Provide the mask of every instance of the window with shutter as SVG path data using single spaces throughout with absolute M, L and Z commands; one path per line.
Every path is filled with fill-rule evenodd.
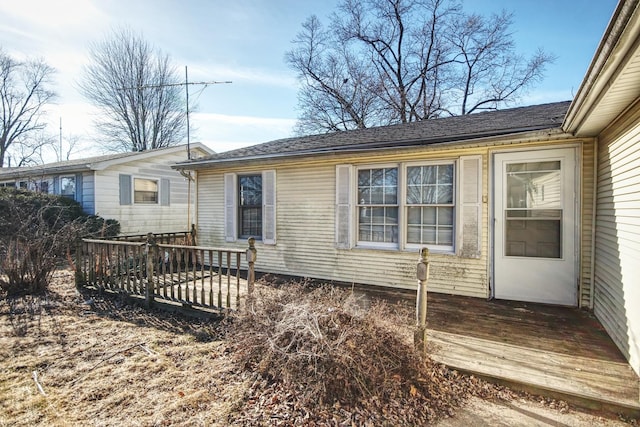
M 276 178 L 275 171 L 271 170 L 256 174 L 225 174 L 224 178 L 225 216 L 225 241 L 236 241 L 238 237 L 245 239 L 251 237 L 262 240 L 264 244 L 274 245 L 276 241 Z
M 412 249 L 427 247 L 432 250 L 457 254 L 466 257 L 479 257 L 481 249 L 482 215 L 482 156 L 463 156 L 458 159 L 403 163 L 392 165 L 359 166 L 356 170 L 349 165 L 337 165 L 336 172 L 335 242 L 337 248 L 350 248 L 352 234 L 358 246 L 368 247 Z M 351 178 L 352 170 L 356 172 L 356 179 Z

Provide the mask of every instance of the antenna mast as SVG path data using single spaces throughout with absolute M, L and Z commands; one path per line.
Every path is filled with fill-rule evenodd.
M 186 110 L 187 132 L 187 156 L 188 160 L 191 160 L 190 145 L 190 134 L 189 113 L 190 115 L 189 106 L 189 85 L 201 85 L 205 86 L 216 84 L 229 84 L 233 81 L 219 81 L 197 82 L 188 82 L 188 70 L 186 65 L 185 68 L 185 81 L 182 83 L 176 83 L 158 84 L 156 85 L 152 84 L 133 87 L 119 89 L 122 90 L 136 89 L 153 88 L 165 87 L 180 86 L 185 86 L 186 98 Z

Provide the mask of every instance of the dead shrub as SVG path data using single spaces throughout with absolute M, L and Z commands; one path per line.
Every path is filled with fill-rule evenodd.
M 8 316 L 12 331 L 13 336 L 20 337 L 26 336 L 31 325 L 35 324 L 38 329 L 40 327 L 43 308 L 42 300 L 39 296 L 26 295 L 18 297 L 11 297 L 6 299 L 9 309 Z
M 368 405 L 379 409 L 389 404 L 413 407 L 402 411 L 412 422 L 425 421 L 440 415 L 450 413 L 468 394 L 467 388 L 456 373 L 415 353 L 410 340 L 405 340 L 400 332 L 394 307 L 381 302 L 372 302 L 369 308 L 364 309 L 351 291 L 325 286 L 310 290 L 299 284 L 289 284 L 277 290 L 258 291 L 254 302 L 245 310 L 235 315 L 229 329 L 231 345 L 240 363 L 247 368 L 257 371 L 267 382 L 281 384 L 285 390 L 281 394 L 295 397 L 298 407 L 311 408 L 318 405 Z M 406 322 L 413 319 L 404 317 Z
M 13 189 L 5 189 L 0 195 L 0 288 L 10 296 L 14 295 L 43 293 L 47 288 L 53 273 L 64 257 L 67 248 L 84 230 L 82 223 L 76 219 L 78 207 L 68 202 L 43 194 L 34 193 Z

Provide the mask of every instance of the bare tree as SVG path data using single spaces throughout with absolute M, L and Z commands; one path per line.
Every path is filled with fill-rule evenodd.
M 178 75 L 168 56 L 155 49 L 140 36 L 125 28 L 114 30 L 104 41 L 90 45 L 91 64 L 87 66 L 79 86 L 84 96 L 103 112 L 96 122 L 98 128 L 108 141 L 112 149 L 119 151 L 141 151 L 169 146 L 177 144 L 184 138 L 186 129 L 186 114 L 181 90 L 177 83 Z
M 70 134 L 63 138 L 61 137 L 58 143 L 53 143 L 50 145 L 54 152 L 56 156 L 57 161 L 65 161 L 69 160 L 72 154 L 76 152 L 80 143 L 81 137 L 78 135 Z
M 337 12 L 332 15 L 330 27 L 326 31 L 316 17 L 309 18 L 302 26 L 302 30 L 293 41 L 294 47 L 284 56 L 288 65 L 297 72 L 302 86 L 299 93 L 299 105 L 301 113 L 297 127 L 298 133 L 342 130 L 416 121 L 454 114 L 468 114 L 482 109 L 497 108 L 515 100 L 529 87 L 541 79 L 545 68 L 554 58 L 540 50 L 529 60 L 517 55 L 509 29 L 513 16 L 505 12 L 487 19 L 477 15 L 465 15 L 460 4 L 453 0 L 343 0 Z
M 45 105 L 53 101 L 56 95 L 50 88 L 55 70 L 40 59 L 28 59 L 24 61 L 17 60 L 0 50 L 0 99 L 2 106 L 0 121 L 0 167 L 5 166 L 5 158 L 12 153 L 15 160 L 15 166 L 25 165 L 34 161 L 33 157 L 47 140 L 39 136 L 46 125 L 42 120 Z
M 344 46 L 340 49 L 335 48 L 330 35 L 331 31 L 323 28 L 317 17 L 312 15 L 303 25 L 303 29 L 294 40 L 297 48 L 287 53 L 286 60 L 292 68 L 296 69 L 299 77 L 304 83 L 298 95 L 301 113 L 296 132 L 300 134 L 310 133 L 317 129 L 325 129 L 330 132 L 365 127 L 382 119 L 374 115 L 383 107 L 377 104 L 380 100 L 371 89 L 375 81 L 365 63 Z
M 513 40 L 508 30 L 513 22 L 513 15 L 504 11 L 500 14 L 492 16 L 488 19 L 476 14 L 460 16 L 452 20 L 448 38 L 457 54 L 455 59 L 456 67 L 451 99 L 457 101 L 453 107 L 457 108 L 459 114 L 469 114 L 479 110 L 496 109 L 502 104 L 513 102 L 521 92 L 543 78 L 545 65 L 555 60 L 555 56 L 545 53 L 541 48 L 528 60 L 514 53 L 515 48 Z

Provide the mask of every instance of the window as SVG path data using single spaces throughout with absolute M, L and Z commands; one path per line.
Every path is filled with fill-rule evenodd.
M 14 182 L 2 182 L 4 183 L 0 183 L 0 187 L 9 187 L 14 188 L 16 187 L 16 183 Z
M 262 236 L 262 175 L 240 175 L 238 178 L 238 226 L 239 226 L 238 235 L 242 238 L 247 238 L 253 236 Z
M 139 204 L 158 204 L 158 181 L 156 180 L 138 178 L 134 178 L 134 203 Z
M 391 165 L 356 167 L 349 165 L 336 165 L 335 243 L 338 249 L 349 249 L 355 246 L 398 249 L 412 251 L 425 246 L 435 251 L 454 252 L 461 257 L 478 258 L 481 252 L 483 199 L 482 194 L 482 156 L 472 155 L 449 160 L 403 163 Z
M 60 179 L 60 194 L 67 197 L 74 198 L 76 193 L 76 185 L 75 176 L 61 176 Z
M 407 182 L 406 194 L 407 216 L 407 244 L 413 244 L 443 246 L 452 247 L 454 239 L 454 164 L 441 164 L 439 165 L 411 166 L 406 168 Z
M 398 243 L 398 168 L 378 168 L 376 169 L 359 169 L 358 174 L 358 242 Z
M 262 240 L 263 244 L 276 245 L 276 174 L 274 170 L 270 170 L 259 173 L 243 174 L 228 173 L 224 175 L 224 200 L 225 241 L 234 242 L 241 238 L 253 237 Z
M 35 190 L 36 192 L 47 193 L 49 192 L 49 181 L 43 180 L 44 181 L 39 181 L 35 182 Z

